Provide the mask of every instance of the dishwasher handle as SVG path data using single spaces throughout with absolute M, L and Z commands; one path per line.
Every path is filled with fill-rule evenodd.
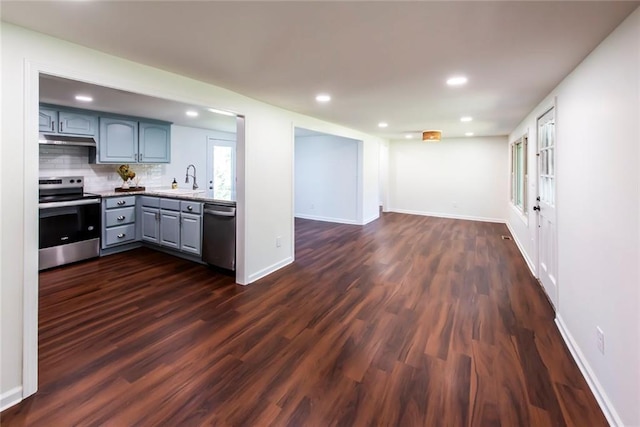
M 207 214 L 217 216 L 231 217 L 235 217 L 235 209 L 233 209 L 233 211 L 228 212 L 209 209 L 204 209 L 204 214 Z

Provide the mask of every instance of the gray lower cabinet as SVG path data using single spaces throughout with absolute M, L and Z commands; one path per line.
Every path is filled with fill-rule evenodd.
M 146 196 L 141 196 L 141 236 L 142 240 L 193 255 L 201 256 L 202 236 L 202 203 L 166 198 Z
M 176 249 L 180 249 L 180 211 L 175 211 L 160 209 L 160 244 L 164 246 Z
M 181 230 L 180 249 L 181 251 L 191 253 L 197 255 L 201 255 L 201 246 L 202 216 L 198 214 L 181 213 Z
M 124 197 L 104 198 L 102 203 L 103 213 L 102 248 L 105 249 L 124 244 L 136 241 L 136 196 L 122 196 Z
M 160 220 L 159 208 L 147 207 L 143 206 L 141 209 L 141 240 L 149 242 L 159 244 L 160 228 L 159 230 Z

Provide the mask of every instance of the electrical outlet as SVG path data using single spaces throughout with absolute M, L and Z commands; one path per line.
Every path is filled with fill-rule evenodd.
M 276 239 L 276 247 L 281 247 L 281 236 L 277 236 Z
M 604 345 L 605 347 L 604 338 L 604 333 L 600 327 L 596 327 L 597 343 L 597 347 L 600 352 L 600 353 L 604 355 Z

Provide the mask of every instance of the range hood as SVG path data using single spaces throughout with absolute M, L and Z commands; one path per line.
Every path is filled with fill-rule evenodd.
M 67 136 L 65 135 L 56 135 L 40 134 L 39 139 L 39 143 L 45 145 L 55 145 L 76 146 L 91 147 L 96 148 L 97 144 L 94 138 L 90 137 Z

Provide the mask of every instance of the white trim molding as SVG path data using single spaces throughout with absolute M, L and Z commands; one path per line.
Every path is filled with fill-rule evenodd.
M 401 213 L 406 214 L 425 216 L 453 219 L 487 222 L 496 223 L 506 223 L 505 219 L 472 216 L 451 214 L 447 213 L 442 213 L 419 211 L 409 210 L 403 209 L 389 208 L 389 212 Z
M 360 225 L 365 225 L 370 223 L 380 218 L 380 216 L 379 214 L 375 214 L 368 218 L 365 218 L 362 224 Z
M 538 278 L 536 269 L 533 262 L 528 255 L 524 249 L 515 232 L 507 220 L 505 223 L 514 241 L 531 272 L 534 277 Z
M 290 256 L 259 271 L 250 275 L 247 285 L 252 283 L 280 269 L 292 263 L 293 263 L 293 258 L 294 257 Z
M 580 370 L 588 385 L 610 425 L 614 427 L 619 426 L 621 427 L 625 425 L 616 410 L 586 359 L 584 355 L 570 333 L 560 315 L 557 315 L 555 322 L 560 332 L 563 339 Z
M 302 214 L 295 214 L 295 218 L 298 218 L 312 220 L 327 222 L 354 225 L 363 225 L 356 220 L 352 220 L 340 218 L 330 217 L 318 216 Z
M 0 412 L 8 408 L 17 404 L 22 401 L 23 397 L 23 390 L 21 386 L 17 386 L 0 395 Z

